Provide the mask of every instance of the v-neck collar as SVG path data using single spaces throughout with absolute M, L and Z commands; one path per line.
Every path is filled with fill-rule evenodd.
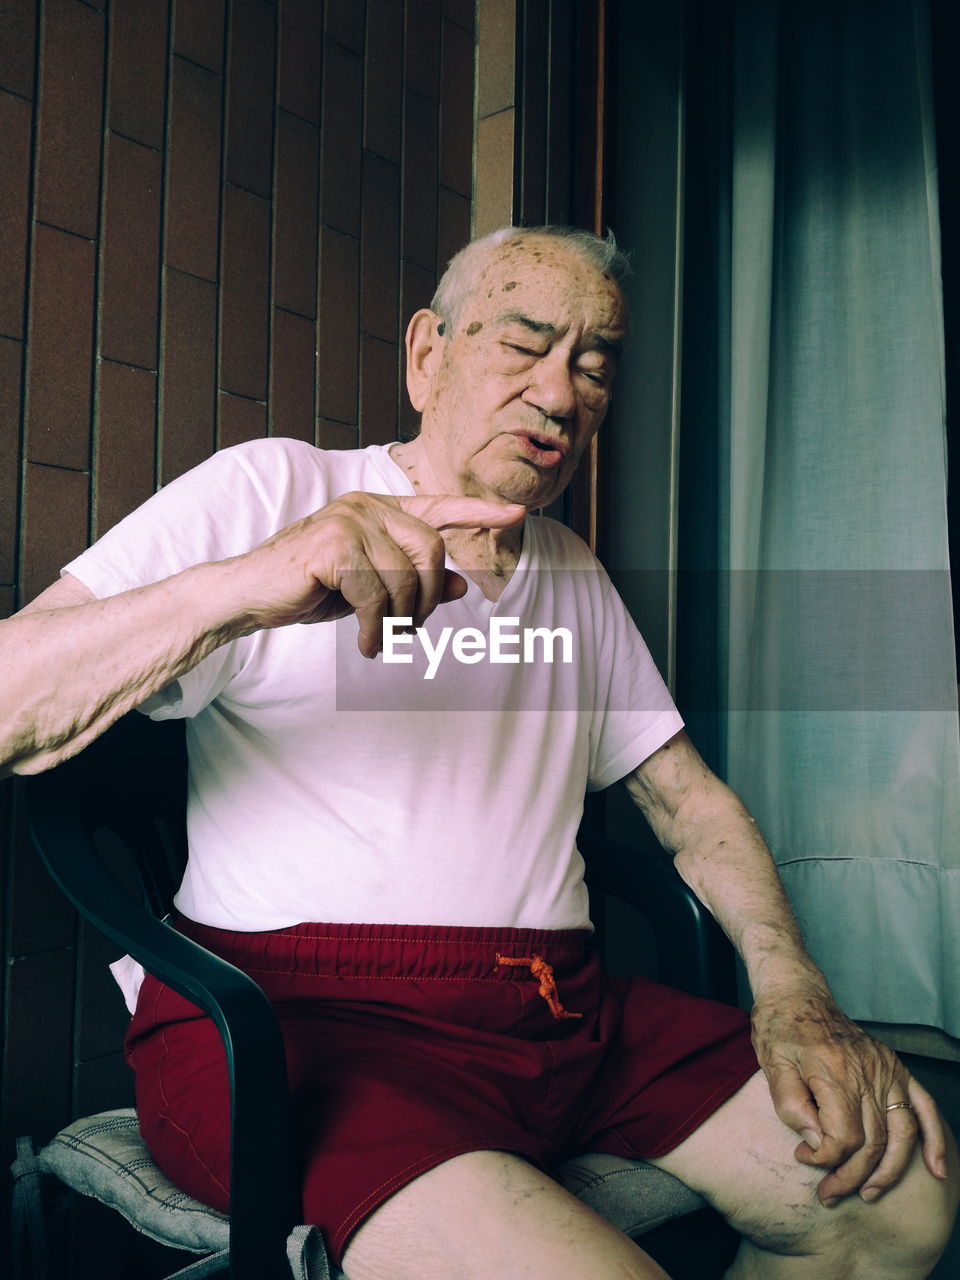
M 447 553 L 445 559 L 446 566 L 461 575 L 466 580 L 468 589 L 465 598 L 472 607 L 486 606 L 490 614 L 503 608 L 506 599 L 515 593 L 514 584 L 522 573 L 526 571 L 532 553 L 531 544 L 535 535 L 528 515 L 523 522 L 521 549 L 517 564 L 499 597 L 494 601 L 488 599 L 480 587 L 460 565 Z M 409 478 L 390 453 L 392 445 L 377 446 L 382 451 L 380 455 L 400 480 L 402 487 L 406 489 L 408 496 L 418 496 Z M 404 496 L 396 492 L 394 496 Z

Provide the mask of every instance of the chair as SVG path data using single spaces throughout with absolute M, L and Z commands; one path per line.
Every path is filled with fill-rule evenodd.
M 78 910 L 120 948 L 211 1016 L 226 1048 L 231 1097 L 231 1210 L 229 1219 L 173 1188 L 148 1155 L 131 1108 L 76 1119 L 35 1154 L 31 1139 L 20 1139 L 14 1170 L 14 1225 L 22 1262 L 30 1246 L 30 1280 L 48 1280 L 39 1182 L 46 1175 L 119 1210 L 139 1231 L 172 1247 L 204 1255 L 175 1275 L 192 1280 L 226 1269 L 232 1280 L 336 1280 L 317 1230 L 301 1226 L 281 1036 L 268 1001 L 251 978 L 174 930 L 166 918 L 185 862 L 186 749 L 181 722 L 154 723 L 131 712 L 77 757 L 29 781 L 26 790 L 29 827 L 34 844 L 51 875 Z M 591 889 L 617 893 L 650 909 L 663 979 L 698 994 L 722 998 L 732 989 L 732 953 L 721 932 L 663 856 L 640 857 L 585 829 L 580 842 L 590 867 Z M 677 1180 L 648 1164 L 600 1154 L 572 1159 L 560 1172 L 571 1191 L 631 1235 L 653 1232 L 670 1219 L 702 1209 L 703 1200 Z

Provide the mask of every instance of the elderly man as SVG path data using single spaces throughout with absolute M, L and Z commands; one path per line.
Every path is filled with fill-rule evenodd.
M 279 1009 L 302 1143 L 307 1220 L 318 1221 L 351 1280 L 474 1277 L 663 1277 L 660 1266 L 555 1184 L 548 1169 L 562 1155 L 591 1148 L 648 1157 L 702 1193 L 744 1236 L 729 1276 L 738 1280 L 907 1280 L 928 1275 L 952 1228 L 958 1183 L 956 1151 L 931 1099 L 894 1056 L 845 1019 L 803 946 L 768 852 L 749 814 L 698 757 L 621 602 L 583 544 L 556 522 L 526 516 L 560 494 L 605 416 L 626 328 L 613 244 L 562 227 L 501 231 L 464 249 L 407 332 L 407 386 L 423 427 L 415 441 L 336 454 L 277 439 L 229 449 L 174 483 L 109 533 L 20 615 L 4 625 L 3 752 L 14 772 L 40 771 L 78 750 L 129 708 L 188 717 L 191 760 L 190 864 L 178 901 L 181 928 L 254 974 Z M 597 967 L 575 835 L 583 790 L 620 779 L 743 956 L 754 993 L 752 1046 L 745 1015 L 645 983 L 612 983 Z M 226 1107 L 215 1033 L 200 1012 L 147 976 L 127 1040 L 144 1132 L 161 1163 L 193 1194 L 220 1205 L 226 1200 Z M 510 649 L 480 673 L 486 640 L 512 620 L 530 622 L 542 648 Z M 565 629 L 577 653 L 544 653 Z

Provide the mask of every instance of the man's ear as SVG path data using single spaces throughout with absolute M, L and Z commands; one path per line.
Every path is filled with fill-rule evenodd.
M 421 309 L 414 314 L 407 327 L 405 343 L 406 349 L 406 385 L 412 406 L 418 412 L 423 412 L 442 357 L 444 342 L 441 318 L 429 309 Z

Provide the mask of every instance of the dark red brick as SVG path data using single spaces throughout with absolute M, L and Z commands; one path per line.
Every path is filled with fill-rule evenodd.
M 223 240 L 220 321 L 220 388 L 255 400 L 266 399 L 267 390 L 270 250 L 270 206 L 265 200 L 244 190 L 228 186 L 224 194 Z
M 402 170 L 402 249 L 404 258 L 415 262 L 426 269 L 433 270 L 436 257 L 439 140 L 439 107 L 437 102 L 418 93 L 407 92 L 404 118 L 404 160 Z
M 446 19 L 443 24 L 442 52 L 440 150 L 440 167 L 441 183 L 467 197 L 471 195 L 472 173 L 473 118 L 473 37 Z
M 161 349 L 160 480 L 164 484 L 205 459 L 214 449 L 216 413 L 216 360 L 217 290 L 214 284 L 168 269 L 165 275 L 163 321 Z
M 212 281 L 217 279 L 220 194 L 221 110 L 222 85 L 221 77 L 175 57 L 172 71 L 164 254 L 167 265 Z
M 361 330 L 396 344 L 398 319 L 400 238 L 399 233 L 399 174 L 396 166 L 370 153 L 363 154 L 362 234 L 361 245 Z
M 428 271 L 413 263 L 403 262 L 401 273 L 401 300 L 400 321 L 401 339 L 405 333 L 407 325 L 415 312 L 424 308 L 429 308 L 436 288 L 436 276 L 432 270 Z
M 6 92 L 0 92 L 0 244 L 0 334 L 17 338 L 23 337 L 25 273 L 29 228 L 30 190 L 31 108 L 29 103 Z
M 24 500 L 22 600 L 26 603 L 57 579 L 63 565 L 77 556 L 88 545 L 89 479 L 88 473 L 30 463 L 27 467 Z
M 404 82 L 407 89 L 439 100 L 440 85 L 441 0 L 406 0 L 405 11 L 404 68 Z
M 474 0 L 442 0 L 442 8 L 444 16 L 459 26 L 465 31 L 472 34 L 474 30 L 474 20 L 475 5 Z
M 225 448 L 251 440 L 262 438 L 267 434 L 267 409 L 264 403 L 220 391 L 219 398 L 218 429 L 217 436 L 219 449 Z
M 437 254 L 437 272 L 438 278 L 443 274 L 450 259 L 470 240 L 470 200 L 441 186 L 439 193 L 439 208 Z
M 327 41 L 334 41 L 358 54 L 363 52 L 365 17 L 365 0 L 326 0 L 325 9 L 326 26 L 325 33 Z
M 0 86 L 26 98 L 33 98 L 36 31 L 38 8 L 35 0 L 6 0 L 0 8 Z
M 230 27 L 230 65 L 227 112 L 227 177 L 229 182 L 269 199 L 272 189 L 276 29 L 276 7 L 263 0 L 233 0 Z
M 315 393 L 316 327 L 310 320 L 275 308 L 273 330 L 270 408 L 270 435 L 292 437 L 312 443 L 315 437 Z
M 96 236 L 98 219 L 104 51 L 104 22 L 102 16 L 76 0 L 50 0 L 44 5 L 42 67 L 36 179 L 36 211 L 42 221 L 89 238 Z
M 429 308 L 436 285 L 435 274 L 412 263 L 403 262 L 401 273 L 401 304 L 400 317 L 401 337 L 405 334 L 407 325 L 414 313 L 422 308 Z M 405 367 L 404 357 L 401 355 L 398 379 L 399 425 L 400 438 L 408 439 L 415 435 L 419 427 L 419 415 L 413 408 L 406 393 L 404 373 Z
M 27 448 L 30 461 L 83 470 L 89 466 L 90 444 L 94 278 L 94 246 L 86 240 L 39 224 L 35 230 L 31 288 L 27 384 Z
M 97 463 L 95 473 L 93 537 L 99 537 L 152 494 L 155 484 L 157 377 L 155 373 L 104 360 L 99 366 L 97 404 Z
M 278 107 L 318 126 L 320 119 L 320 97 L 322 54 L 322 9 L 317 0 L 285 0 L 280 12 L 281 23 L 279 37 L 278 74 Z
M 108 123 L 111 129 L 154 149 L 162 149 L 163 143 L 167 67 L 168 0 L 112 0 L 110 21 Z
M 396 345 L 368 335 L 361 336 L 360 414 L 360 448 L 375 443 L 389 443 L 397 438 L 398 404 L 398 349 Z
M 274 206 L 274 302 L 279 306 L 309 318 L 316 316 L 318 233 L 319 130 L 295 116 L 280 111 L 278 120 L 276 190 Z
M 326 449 L 354 449 L 358 447 L 359 437 L 358 429 L 354 426 L 349 426 L 341 422 L 327 419 L 319 419 L 317 426 L 317 437 L 318 447 Z
M 395 0 L 368 0 L 364 85 L 365 97 L 364 128 L 364 148 L 399 164 L 401 148 L 402 92 L 403 6 Z
M 0 472 L 0 582 L 13 583 L 16 575 L 16 554 L 18 527 L 18 507 L 22 366 L 23 344 L 12 339 L 0 338 L 0 459 L 4 460 Z
M 334 42 L 328 42 L 325 49 L 323 90 L 321 194 L 321 222 L 353 236 L 359 235 L 362 137 L 362 65 L 360 59 Z
M 357 421 L 359 352 L 358 347 L 359 319 L 359 242 L 328 228 L 321 228 L 320 273 L 317 337 L 318 412 L 320 416 L 355 425 Z
M 174 49 L 176 53 L 203 67 L 219 73 L 223 67 L 225 12 L 225 0 L 173 0 Z
M 107 358 L 155 370 L 157 366 L 157 334 L 159 282 L 162 157 L 156 152 L 117 135 L 110 135 L 107 143 L 101 269 L 101 354 Z

